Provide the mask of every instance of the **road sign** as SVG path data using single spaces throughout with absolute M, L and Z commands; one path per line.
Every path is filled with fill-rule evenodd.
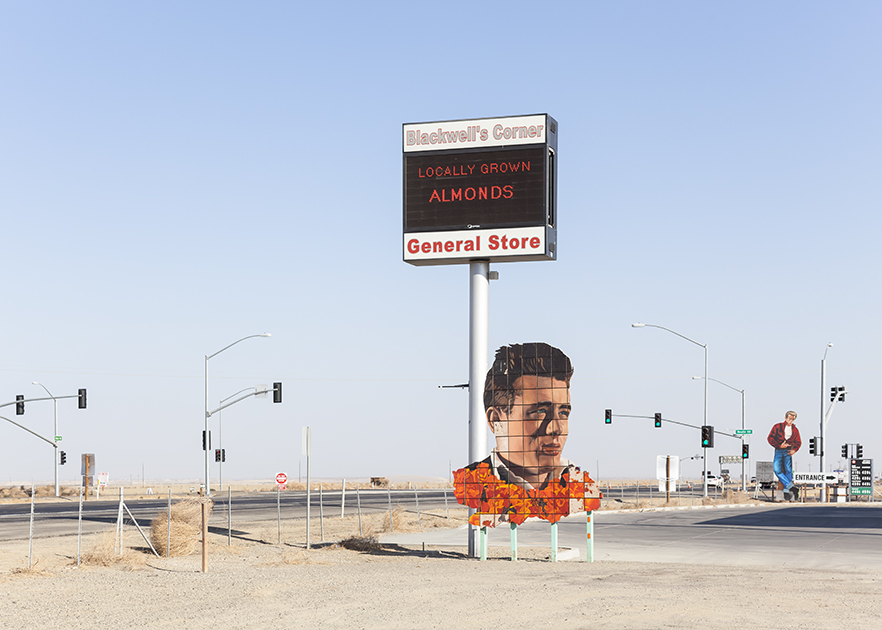
M 59 442 L 62 441 L 62 436 L 58 435 L 57 434 L 54 438 L 55 442 Z
M 281 485 L 285 485 L 287 482 L 287 475 L 283 472 L 281 472 L 276 475 L 275 480 L 277 484 Z
M 736 429 L 735 432 L 736 435 L 749 435 L 753 433 L 753 429 Z
M 834 482 L 838 479 L 836 476 L 828 473 L 814 472 L 816 473 L 808 472 L 795 472 L 793 475 L 793 481 L 796 483 L 804 483 L 819 484 L 825 481 L 830 482 Z
M 742 461 L 742 456 L 719 456 L 719 464 L 730 464 L 737 463 Z

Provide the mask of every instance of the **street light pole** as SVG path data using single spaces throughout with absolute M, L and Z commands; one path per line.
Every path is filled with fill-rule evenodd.
M 714 381 L 732 390 L 740 393 L 742 398 L 742 418 L 741 427 L 743 431 L 745 428 L 745 389 L 740 390 L 715 378 L 709 378 L 705 377 L 705 380 L 709 380 Z M 747 492 L 746 486 L 745 461 L 742 456 L 742 492 Z M 698 380 L 703 377 L 693 377 L 693 380 Z M 742 442 L 744 438 L 742 434 Z
M 208 361 L 231 347 L 245 340 L 256 337 L 270 337 L 271 333 L 262 333 L 244 337 L 232 343 L 211 355 L 205 355 L 205 367 L 204 371 L 205 391 L 205 405 L 204 428 L 205 442 L 204 440 L 205 454 L 205 491 L 204 496 L 210 496 L 209 457 L 210 446 L 209 437 L 209 419 L 210 415 L 209 411 L 208 392 Z
M 826 429 L 825 406 L 825 398 L 827 389 L 826 382 L 826 358 L 829 348 L 833 347 L 833 343 L 829 342 L 825 348 L 825 352 L 821 362 L 821 387 L 820 410 L 820 434 L 821 440 L 820 471 L 822 475 L 821 499 L 825 503 L 827 494 L 825 473 Z
M 640 323 L 635 323 L 631 326 L 635 328 L 650 327 L 661 329 L 671 333 L 703 348 L 704 352 L 704 425 L 708 425 L 708 348 L 707 344 L 702 344 L 675 331 L 665 327 L 657 325 Z M 707 448 L 703 447 L 704 460 L 703 489 L 703 497 L 708 497 L 707 474 Z
M 60 497 L 59 474 L 59 450 L 57 444 L 56 438 L 58 435 L 58 413 L 57 400 L 45 386 L 38 382 L 34 381 L 32 384 L 41 386 L 53 400 L 54 406 L 54 427 L 53 442 L 56 446 L 54 456 L 55 460 L 54 469 L 55 491 L 55 496 Z

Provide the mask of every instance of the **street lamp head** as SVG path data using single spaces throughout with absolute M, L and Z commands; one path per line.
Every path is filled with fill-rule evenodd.
M 258 336 L 265 337 L 270 337 L 272 336 L 271 333 L 266 332 L 261 334 Z
M 693 376 L 692 379 L 695 380 L 703 380 L 704 378 L 705 377 L 697 376 Z
M 36 381 L 32 381 L 32 384 L 36 385 L 40 385 L 40 383 Z
M 645 324 L 643 323 L 633 323 L 631 326 L 635 328 L 645 327 Z
M 835 345 L 831 342 L 830 341 L 827 345 L 828 349 L 830 347 L 832 347 Z

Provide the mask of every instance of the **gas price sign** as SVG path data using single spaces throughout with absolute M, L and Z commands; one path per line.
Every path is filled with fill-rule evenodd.
M 404 183 L 404 261 L 416 265 L 458 264 L 476 260 L 505 261 L 534 260 L 554 260 L 556 256 L 556 174 L 557 122 L 546 114 L 530 116 L 408 124 L 403 125 Z

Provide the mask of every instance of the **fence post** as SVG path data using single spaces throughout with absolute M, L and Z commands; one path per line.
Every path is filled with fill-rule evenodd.
M 361 536 L 363 535 L 362 528 L 362 518 L 360 502 L 360 488 L 358 484 L 356 486 L 357 505 L 358 511 L 359 535 Z
M 171 511 L 171 490 L 169 490 L 168 495 L 168 503 L 167 526 L 167 545 L 166 552 L 167 550 L 166 558 L 170 557 L 170 533 Z
M 323 489 L 322 485 L 319 486 L 320 502 L 320 530 L 321 542 L 324 542 L 323 516 Z
M 29 542 L 28 565 L 28 569 L 30 569 L 32 565 L 32 557 L 33 535 L 34 513 L 35 485 L 32 485 L 31 496 L 30 522 L 29 531 Z
M 391 484 L 387 484 L 388 506 L 389 511 L 390 527 L 390 532 L 394 534 L 393 517 L 392 513 L 391 494 Z
M 77 556 L 77 566 L 79 567 L 81 563 L 81 548 L 82 526 L 82 516 L 83 494 L 83 490 L 80 486 L 79 493 L 78 525 L 78 533 Z
M 416 508 L 418 516 L 418 522 L 419 528 L 422 532 L 421 517 L 418 498 L 418 491 L 416 487 L 414 487 L 415 500 Z

